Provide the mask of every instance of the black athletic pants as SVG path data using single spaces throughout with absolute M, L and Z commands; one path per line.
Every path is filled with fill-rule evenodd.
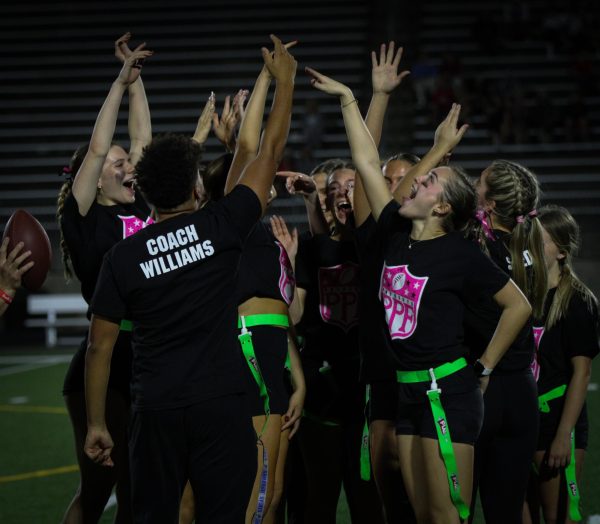
M 475 446 L 474 490 L 471 512 L 473 514 L 478 486 L 486 524 L 521 524 L 525 497 L 539 430 L 539 419 L 536 383 L 531 371 L 509 374 L 492 374 L 484 398 L 484 422 L 479 438 Z
M 137 412 L 133 413 L 130 431 L 130 450 L 132 485 L 132 504 L 135 523 L 177 524 L 180 500 L 186 481 L 190 480 L 195 499 L 197 524 L 220 524 L 243 523 L 257 469 L 256 435 L 253 428 L 246 401 L 242 395 L 231 395 L 204 401 L 185 408 Z

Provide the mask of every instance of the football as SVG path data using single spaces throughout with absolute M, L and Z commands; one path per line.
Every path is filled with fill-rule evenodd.
M 29 290 L 34 291 L 39 289 L 43 284 L 50 268 L 52 257 L 52 253 L 50 241 L 45 230 L 38 220 L 25 210 L 19 209 L 12 214 L 6 226 L 2 238 L 9 237 L 8 254 L 20 242 L 24 242 L 24 247 L 20 252 L 31 251 L 31 255 L 24 263 L 28 261 L 34 261 L 34 266 L 25 273 L 22 278 L 22 285 Z

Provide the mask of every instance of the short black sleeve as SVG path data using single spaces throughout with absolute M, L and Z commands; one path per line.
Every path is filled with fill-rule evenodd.
M 590 309 L 579 293 L 574 293 L 569 305 L 568 311 L 564 319 L 565 329 L 562 336 L 566 346 L 566 355 L 570 358 L 578 356 L 584 356 L 593 359 L 600 351 L 598 339 L 598 310 L 595 305 Z
M 252 189 L 242 184 L 238 184 L 231 192 L 216 203 L 215 210 L 220 209 L 237 232 L 242 240 L 246 239 L 252 229 L 260 218 L 262 212 L 262 208 L 258 198 Z
M 91 309 L 92 313 L 106 318 L 118 322 L 127 317 L 126 312 L 126 306 L 120 291 L 113 268 L 111 257 L 112 250 L 105 255 L 91 304 Z

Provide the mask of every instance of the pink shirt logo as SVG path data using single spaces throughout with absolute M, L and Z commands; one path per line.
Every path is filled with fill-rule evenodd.
M 132 215 L 130 216 L 124 216 L 118 215 L 118 217 L 123 223 L 123 239 L 131 236 L 136 233 L 140 230 L 154 223 L 154 220 L 150 216 L 144 221 Z
M 284 247 L 280 243 L 276 241 L 276 245 L 278 246 L 280 251 L 279 259 L 280 267 L 279 288 L 282 297 L 288 306 L 290 305 L 293 299 L 296 282 L 294 272 L 288 255 Z
M 541 339 L 544 333 L 545 327 L 533 327 L 533 333 L 534 337 L 535 349 L 533 359 L 530 365 L 533 374 L 536 381 L 538 381 L 540 373 L 539 354 L 539 348 Z
M 324 322 L 338 326 L 347 333 L 358 324 L 358 297 L 359 291 L 358 264 L 348 262 L 331 267 L 320 267 L 318 275 L 319 287 L 319 308 L 321 317 Z
M 413 334 L 417 326 L 418 314 L 421 298 L 429 277 L 417 277 L 410 272 L 407 265 L 395 266 L 387 266 L 384 262 L 380 285 L 379 298 L 384 306 L 389 331 L 392 339 L 407 339 Z

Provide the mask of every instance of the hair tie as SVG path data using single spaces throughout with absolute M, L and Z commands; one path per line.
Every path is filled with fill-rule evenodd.
M 487 239 L 492 240 L 496 240 L 496 236 L 494 235 L 493 230 L 489 222 L 487 213 L 482 209 L 478 209 L 475 215 L 476 219 L 480 222 L 483 232 Z
M 73 179 L 72 168 L 69 166 L 64 166 L 59 174 L 59 176 L 65 177 L 67 181 L 72 181 Z
M 527 217 L 532 218 L 537 217 L 538 213 L 536 209 L 534 209 L 525 215 L 520 215 L 516 217 L 517 224 L 518 223 L 523 223 Z

